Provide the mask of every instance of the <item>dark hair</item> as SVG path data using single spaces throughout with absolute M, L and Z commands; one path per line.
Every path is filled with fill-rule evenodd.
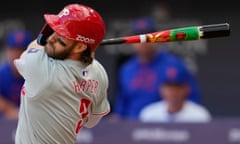
M 87 65 L 92 63 L 93 59 L 91 51 L 91 49 L 88 45 L 87 48 L 87 49 L 81 53 L 81 57 L 80 61 L 86 64 L 87 64 Z

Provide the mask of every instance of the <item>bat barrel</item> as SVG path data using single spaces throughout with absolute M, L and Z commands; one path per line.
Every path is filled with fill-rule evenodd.
M 213 38 L 218 37 L 222 37 L 229 36 L 230 34 L 230 27 L 228 23 L 221 23 L 223 24 L 218 24 L 206 25 L 200 26 L 199 30 L 203 33 L 202 34 L 200 37 L 203 39 Z

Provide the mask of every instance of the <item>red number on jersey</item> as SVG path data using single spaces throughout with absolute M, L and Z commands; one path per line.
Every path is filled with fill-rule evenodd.
M 88 99 L 84 98 L 80 100 L 80 106 L 79 111 L 81 118 L 78 122 L 77 126 L 75 130 L 76 134 L 78 133 L 82 126 L 83 120 L 84 119 L 88 116 L 89 112 L 88 111 L 89 104 L 92 102 Z

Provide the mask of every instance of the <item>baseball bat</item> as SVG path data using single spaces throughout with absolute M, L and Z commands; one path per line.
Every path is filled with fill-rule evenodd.
M 105 39 L 102 41 L 100 45 L 124 44 L 141 43 L 149 43 L 168 42 L 181 41 L 196 40 L 213 38 L 229 36 L 230 34 L 230 25 L 227 23 L 222 23 L 218 24 L 213 24 L 209 25 L 195 26 L 187 27 L 177 28 L 150 33 L 137 35 L 122 37 L 117 38 Z

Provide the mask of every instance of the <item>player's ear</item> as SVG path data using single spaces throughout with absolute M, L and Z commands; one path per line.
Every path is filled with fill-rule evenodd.
M 81 43 L 77 43 L 73 50 L 73 53 L 81 53 L 87 49 L 87 45 Z

